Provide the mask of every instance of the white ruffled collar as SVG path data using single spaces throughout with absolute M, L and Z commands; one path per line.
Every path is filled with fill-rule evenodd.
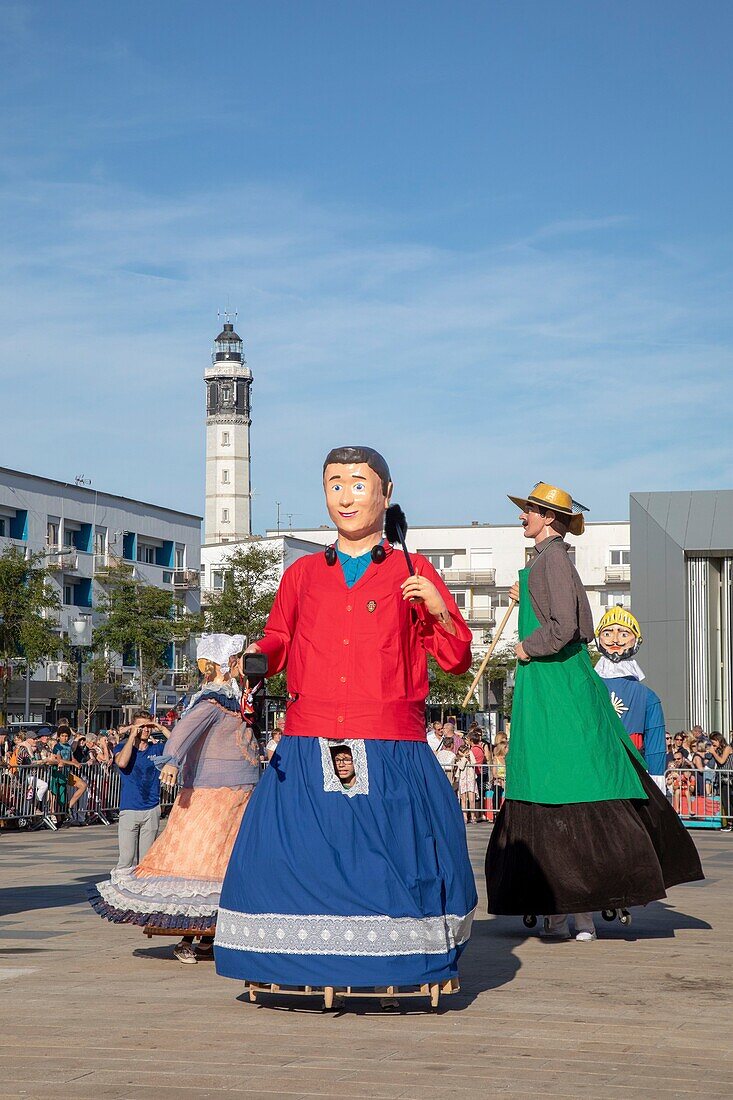
M 645 679 L 645 675 L 635 659 L 631 658 L 614 663 L 605 656 L 601 656 L 594 669 L 602 679 L 631 678 L 641 682 Z

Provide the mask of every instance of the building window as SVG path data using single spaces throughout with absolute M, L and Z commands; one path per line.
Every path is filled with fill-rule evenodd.
M 457 607 L 461 609 L 465 609 L 466 605 L 466 592 L 457 592 L 453 594 Z
M 507 608 L 510 602 L 509 593 L 507 592 L 498 592 L 493 595 L 492 600 L 492 606 L 495 608 Z
M 631 596 L 629 591 L 617 591 L 607 590 L 599 592 L 599 597 L 601 606 L 606 607 L 621 606 L 630 610 L 631 602 Z
M 138 546 L 137 561 L 146 564 L 156 564 L 156 558 L 155 547 L 143 543 L 139 543 Z
M 185 567 L 185 548 L 177 545 L 175 552 L 175 570 L 183 570 Z
M 610 549 L 610 564 L 613 566 L 630 565 L 630 549 L 626 548 Z
M 525 548 L 525 567 L 531 564 L 537 556 L 537 552 L 536 548 L 532 547 L 533 548 Z
M 107 532 L 105 528 L 98 528 L 95 533 L 95 541 L 94 550 L 95 554 L 102 555 L 106 552 Z
M 173 584 L 173 576 L 172 572 L 168 571 L 164 571 L 162 575 L 162 584 Z
M 222 402 L 231 402 L 231 387 L 227 385 L 223 385 L 221 391 Z
M 63 603 L 71 607 L 74 603 L 74 584 L 64 584 L 63 589 Z
M 54 519 L 54 520 L 49 519 L 47 523 L 47 545 L 50 547 L 57 547 L 59 542 L 59 521 Z
M 0 517 L 0 537 L 6 537 L 6 517 Z
M 223 586 L 223 572 L 219 570 L 212 570 L 212 588 L 217 591 L 221 590 Z
M 230 479 L 229 478 L 229 470 L 225 468 L 222 471 L 222 477 L 221 475 L 222 484 L 229 484 Z
M 227 431 L 224 432 L 222 432 L 221 439 L 221 446 L 230 446 L 230 433 Z
M 421 551 L 427 560 L 437 569 L 451 569 L 455 552 L 453 551 L 448 552 L 444 551 Z
M 225 523 L 229 523 L 229 508 L 224 508 L 221 512 L 221 522 Z

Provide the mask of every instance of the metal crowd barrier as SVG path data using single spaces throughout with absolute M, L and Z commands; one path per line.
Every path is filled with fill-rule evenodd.
M 667 797 L 687 828 L 723 829 L 733 823 L 733 771 L 687 768 L 683 769 L 668 769 L 665 779 Z M 441 765 L 458 798 L 466 822 L 494 822 L 504 800 L 506 769 L 504 765 L 487 764 L 479 765 L 467 762 L 463 768 L 459 763 Z M 472 782 L 471 769 L 474 773 Z
M 41 828 L 57 829 L 63 819 L 111 824 L 119 812 L 120 786 L 120 772 L 114 765 L 95 762 L 74 767 L 64 767 L 43 763 L 12 766 L 7 764 L 0 766 L 0 822 L 16 822 L 20 828 Z M 177 789 L 161 787 L 161 806 L 163 813 L 170 810 L 177 794 Z M 87 788 L 70 811 L 69 804 L 77 787 L 74 779 L 83 781 Z
M 668 798 L 684 823 L 688 828 L 720 828 L 730 823 L 731 807 L 731 773 L 721 769 L 668 768 L 665 777 L 665 784 Z
M 16 822 L 20 828 L 57 828 L 61 820 L 69 816 L 68 805 L 76 788 L 72 777 L 79 777 L 86 785 L 86 789 L 71 811 L 71 816 L 77 820 L 111 824 L 119 813 L 120 773 L 113 764 L 96 763 L 62 768 L 46 763 L 28 765 L 0 765 L 0 823 Z M 665 777 L 667 796 L 686 827 L 716 829 L 728 827 L 733 823 L 733 771 L 685 768 L 668 770 Z M 459 763 L 441 765 L 456 795 L 466 822 L 493 822 L 503 803 L 506 769 L 504 765 L 467 763 L 463 766 Z M 179 788 L 161 787 L 161 806 L 164 816 L 173 805 Z

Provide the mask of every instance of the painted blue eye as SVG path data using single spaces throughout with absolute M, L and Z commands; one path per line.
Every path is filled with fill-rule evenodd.
M 359 492 L 364 491 L 366 487 L 364 483 L 356 483 L 354 486 L 354 490 Z
M 332 491 L 337 492 L 341 490 L 342 486 L 337 484 L 331 486 Z

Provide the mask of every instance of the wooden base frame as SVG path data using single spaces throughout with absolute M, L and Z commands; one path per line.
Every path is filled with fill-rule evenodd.
M 152 925 L 145 925 L 143 930 L 145 935 L 149 938 L 156 936 L 162 936 L 175 937 L 178 939 L 185 937 L 214 937 L 216 930 L 215 925 L 205 929 L 180 929 L 164 927 L 160 927 Z
M 438 1009 L 441 994 L 448 995 L 458 992 L 460 988 L 459 980 L 455 978 L 443 982 L 406 987 L 393 986 L 379 987 L 372 989 L 348 986 L 337 987 L 333 986 L 318 986 L 288 987 L 275 984 L 245 981 L 245 990 L 248 994 L 250 1002 L 256 1003 L 259 995 L 302 996 L 323 996 L 324 1009 L 330 1010 L 335 1007 L 342 1007 L 345 999 L 380 1000 L 389 998 L 398 1000 L 421 997 L 429 997 L 431 1008 Z

